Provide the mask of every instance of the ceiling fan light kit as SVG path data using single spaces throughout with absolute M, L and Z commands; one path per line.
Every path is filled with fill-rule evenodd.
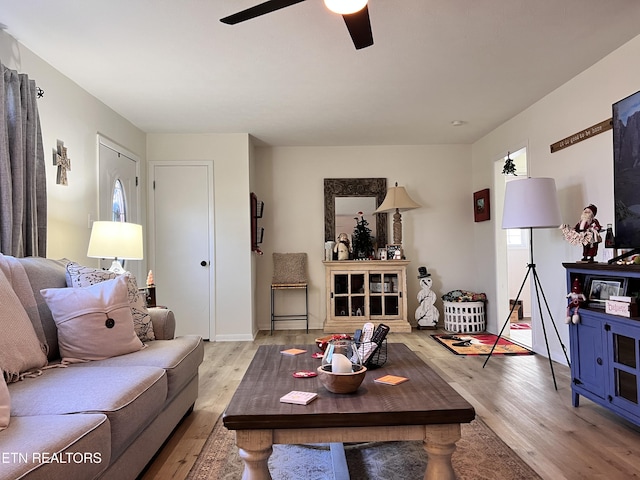
M 342 15 L 346 26 L 354 45 L 357 50 L 374 45 L 369 14 L 367 4 L 367 0 L 324 0 L 325 4 L 329 10 Z M 233 25 L 291 6 L 306 0 L 267 0 L 267 1 L 221 19 L 222 23 Z
M 326 7 L 333 12 L 341 15 L 348 14 L 352 14 L 357 12 L 363 9 L 367 4 L 367 0 L 324 0 Z

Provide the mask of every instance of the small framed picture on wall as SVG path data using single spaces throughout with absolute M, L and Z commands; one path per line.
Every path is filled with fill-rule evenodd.
M 490 220 L 490 191 L 488 188 L 475 192 L 473 196 L 474 208 L 474 222 L 480 222 Z

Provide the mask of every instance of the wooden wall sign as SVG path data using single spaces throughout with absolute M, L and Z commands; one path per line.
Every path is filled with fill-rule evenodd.
M 610 118 L 586 129 L 552 144 L 550 147 L 551 154 L 568 147 L 606 131 L 612 129 L 612 119 Z

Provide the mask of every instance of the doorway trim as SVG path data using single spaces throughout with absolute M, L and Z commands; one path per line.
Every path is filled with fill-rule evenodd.
M 526 172 L 519 170 L 516 174 L 521 178 L 526 178 L 530 170 L 529 146 L 527 140 L 515 145 L 509 150 L 499 154 L 494 160 L 494 177 L 495 205 L 494 210 L 496 214 L 495 231 L 494 235 L 495 241 L 496 274 L 497 328 L 497 334 L 506 321 L 510 311 L 509 302 L 509 267 L 507 247 L 507 236 L 506 231 L 502 229 L 502 221 L 504 206 L 505 189 L 506 181 L 502 172 L 505 160 L 509 153 L 514 154 L 522 150 L 526 151 Z M 523 267 L 521 278 L 511 279 L 520 285 L 526 272 Z M 508 323 L 502 336 L 510 336 L 510 324 Z M 529 295 L 528 300 L 530 306 L 531 298 L 531 291 L 524 289 L 523 294 Z M 532 327 L 532 346 L 534 338 L 535 333 Z
M 130 198 L 131 194 L 135 197 L 134 208 L 129 210 L 130 214 L 126 221 L 142 225 L 144 230 L 145 223 L 142 215 L 140 178 L 141 174 L 141 157 L 97 131 L 96 138 L 96 156 L 97 160 L 96 171 L 97 208 L 96 215 L 89 219 L 89 225 L 91 228 L 93 220 L 105 220 L 109 221 L 113 218 L 101 218 L 101 212 L 104 202 L 111 204 L 112 189 L 107 192 L 101 191 L 101 167 L 103 159 L 101 159 L 101 147 L 105 147 L 118 155 L 126 158 L 133 162 L 135 166 L 135 178 L 131 179 L 133 182 L 133 192 L 125 192 Z M 140 278 L 145 274 L 146 258 L 124 267 L 131 271 L 140 284 Z M 105 268 L 110 264 L 110 260 L 105 264 L 100 260 L 101 267 Z M 104 197 L 105 192 L 110 196 L 108 202 Z

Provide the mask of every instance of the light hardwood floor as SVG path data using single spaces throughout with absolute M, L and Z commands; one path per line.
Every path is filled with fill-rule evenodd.
M 430 365 L 475 407 L 477 414 L 523 459 L 544 479 L 555 480 L 601 479 L 608 480 L 636 478 L 640 477 L 640 429 L 582 397 L 578 409 L 571 406 L 570 372 L 568 367 L 554 364 L 559 391 L 554 390 L 548 359 L 539 355 L 492 357 L 483 369 L 484 357 L 456 356 L 437 344 L 430 336 L 434 330 L 415 330 L 409 334 L 391 334 L 388 341 L 405 343 Z M 182 423 L 143 476 L 143 480 L 156 479 L 185 479 L 215 422 L 225 408 L 258 346 L 264 344 L 298 344 L 313 343 L 313 339 L 324 334 L 320 331 L 309 332 L 286 330 L 273 332 L 260 332 L 255 342 L 237 342 L 209 343 L 205 344 L 205 359 L 200 368 L 200 393 L 194 412 Z

